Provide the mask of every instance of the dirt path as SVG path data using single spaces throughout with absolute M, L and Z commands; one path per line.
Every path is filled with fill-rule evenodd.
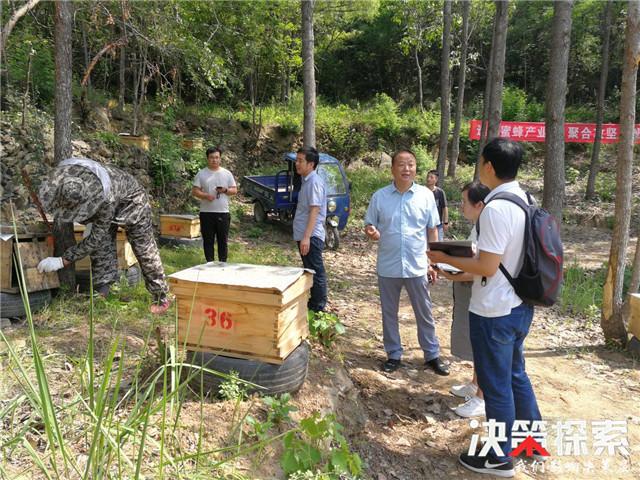
M 407 297 L 403 295 L 400 312 L 405 368 L 391 375 L 383 374 L 378 367 L 385 357 L 382 345 L 380 313 L 375 274 L 375 246 L 351 232 L 344 240 L 341 252 L 327 252 L 326 260 L 329 267 L 331 308 L 345 321 L 348 331 L 340 346 L 347 372 L 359 392 L 359 405 L 368 420 L 352 437 L 352 444 L 366 462 L 368 475 L 377 480 L 430 478 L 483 478 L 457 465 L 457 454 L 467 447 L 473 433 L 468 420 L 457 417 L 450 409 L 459 403 L 448 391 L 451 385 L 469 381 L 472 371 L 470 362 L 457 362 L 450 354 L 451 284 L 445 281 L 440 282 L 431 290 L 437 329 L 444 357 L 451 362 L 451 376 L 441 377 L 422 369 L 422 353 L 417 343 L 413 313 Z M 606 348 L 598 326 L 588 324 L 581 319 L 563 317 L 556 309 L 538 309 L 526 346 L 528 370 L 549 432 L 549 450 L 553 456 L 542 469 L 527 462 L 519 471 L 516 478 L 640 478 L 640 372 L 638 364 L 625 355 Z M 568 257 L 586 267 L 600 267 L 608 254 L 608 232 L 583 227 L 564 236 Z M 626 424 L 630 458 L 618 454 L 596 456 L 591 424 L 593 420 L 621 420 Z M 554 424 L 571 420 L 585 421 L 587 426 L 586 446 L 589 456 L 557 456 Z M 354 414 L 353 410 L 340 415 L 347 420 Z

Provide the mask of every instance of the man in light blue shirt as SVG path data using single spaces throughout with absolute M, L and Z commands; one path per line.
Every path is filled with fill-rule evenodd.
M 326 216 L 326 206 L 327 200 L 324 180 L 317 174 L 316 169 L 319 162 L 319 155 L 316 149 L 312 147 L 302 148 L 297 152 L 295 165 L 297 173 L 302 176 L 302 182 L 293 223 L 294 240 L 297 242 L 304 267 L 315 271 L 308 306 L 311 311 L 323 311 L 327 301 L 327 278 L 322 256 L 325 238 L 324 224 Z
M 382 312 L 384 346 L 387 358 L 382 367 L 385 372 L 393 372 L 401 366 L 402 347 L 399 333 L 398 316 L 400 293 L 404 285 L 410 298 L 416 319 L 419 343 L 424 353 L 425 365 L 440 375 L 449 375 L 448 366 L 440 359 L 439 344 L 435 332 L 435 326 L 431 311 L 431 301 L 428 287 L 429 279 L 435 281 L 436 277 L 427 257 L 427 235 L 429 241 L 437 241 L 437 227 L 440 221 L 434 196 L 429 189 L 416 183 L 416 157 L 410 150 L 400 150 L 393 155 L 391 168 L 394 180 L 391 184 L 375 192 L 370 202 L 365 218 L 365 232 L 370 239 L 379 241 L 377 263 L 377 270 Z

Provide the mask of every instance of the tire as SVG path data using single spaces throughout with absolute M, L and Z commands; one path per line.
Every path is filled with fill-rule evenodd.
M 0 292 L 0 315 L 5 318 L 10 317 L 22 317 L 26 316 L 26 312 L 24 306 L 21 294 L 4 293 Z M 30 309 L 33 314 L 41 310 L 51 302 L 51 290 L 44 290 L 28 293 Z
M 264 388 L 249 388 L 248 393 L 256 392 L 263 395 L 272 395 L 297 392 L 303 384 L 307 374 L 310 352 L 310 348 L 307 342 L 302 342 L 284 361 L 281 365 L 272 364 L 255 360 L 239 359 L 206 352 L 187 351 L 187 362 L 196 365 L 202 366 L 228 375 L 232 370 L 238 372 L 239 378 L 259 385 Z M 193 375 L 190 383 L 195 392 L 200 392 L 200 381 L 202 377 L 203 392 L 218 395 L 219 388 L 225 378 L 205 372 L 201 375 L 199 370 L 186 369 L 185 373 Z
M 339 247 L 340 241 L 339 232 L 337 227 L 325 227 L 325 249 L 336 251 Z
M 140 267 L 138 265 L 134 265 L 125 271 L 123 270 L 119 270 L 119 275 L 120 277 L 124 276 L 126 279 L 129 286 L 134 286 L 141 282 L 142 278 Z M 76 283 L 80 292 L 89 292 L 90 276 L 88 270 L 83 270 L 81 271 L 76 271 Z
M 261 224 L 266 222 L 267 216 L 264 208 L 262 204 L 258 201 L 256 201 L 253 206 L 253 210 L 254 220 L 256 223 Z
M 194 238 L 187 238 L 164 236 L 159 236 L 159 242 L 158 242 L 160 246 L 178 247 L 180 246 L 198 248 L 202 248 L 202 237 Z

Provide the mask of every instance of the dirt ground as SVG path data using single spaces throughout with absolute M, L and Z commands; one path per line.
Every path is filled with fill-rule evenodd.
M 375 246 L 355 233 L 346 236 L 340 251 L 325 254 L 330 276 L 330 306 L 344 321 L 348 329 L 339 346 L 346 371 L 357 391 L 338 414 L 350 430 L 352 446 L 365 460 L 367 475 L 377 480 L 432 478 L 480 478 L 485 476 L 469 473 L 457 464 L 457 455 L 468 447 L 473 432 L 480 433 L 481 429 L 471 429 L 469 420 L 458 417 L 450 410 L 461 402 L 449 393 L 450 386 L 468 381 L 472 373 L 471 363 L 457 361 L 449 352 L 452 305 L 450 281 L 441 280 L 432 288 L 432 300 L 443 357 L 451 363 L 451 376 L 441 377 L 422 368 L 423 358 L 417 342 L 414 316 L 407 296 L 403 293 L 400 315 L 405 367 L 392 374 L 384 374 L 379 367 L 385 357 L 382 345 L 382 332 L 375 274 Z M 599 326 L 582 319 L 563 316 L 557 308 L 537 309 L 531 331 L 526 343 L 527 366 L 548 431 L 548 449 L 552 456 L 544 465 L 523 462 L 515 478 L 567 479 L 586 478 L 640 478 L 640 364 L 625 354 L 606 347 Z M 590 268 L 601 266 L 608 254 L 610 231 L 581 227 L 567 227 L 564 232 L 566 261 Z M 590 423 L 595 420 L 623 421 L 630 455 L 604 453 L 596 455 L 595 437 Z M 586 424 L 586 455 L 558 456 L 556 423 L 583 420 Z M 317 374 L 312 367 L 310 381 L 299 395 L 313 394 Z
M 330 309 L 339 315 L 348 330 L 333 349 L 325 350 L 314 344 L 307 381 L 291 402 L 299 409 L 292 416 L 299 419 L 311 415 L 314 411 L 335 412 L 354 451 L 358 452 L 363 461 L 364 478 L 379 480 L 407 479 L 482 478 L 463 469 L 457 462 L 457 455 L 467 449 L 473 433 L 482 433 L 480 428 L 472 429 L 469 420 L 457 417 L 450 409 L 461 403 L 448 392 L 452 385 L 467 382 L 472 374 L 471 363 L 458 361 L 449 353 L 452 304 L 451 283 L 441 279 L 431 290 L 443 358 L 451 363 L 451 376 L 441 377 L 422 369 L 422 354 L 417 343 L 414 316 L 407 297 L 403 294 L 400 315 L 405 367 L 391 375 L 379 370 L 384 357 L 380 310 L 375 272 L 376 248 L 352 225 L 337 252 L 326 252 L 325 259 L 329 273 Z M 538 309 L 526 344 L 527 366 L 549 434 L 547 447 L 552 456 L 543 466 L 526 461 L 520 467 L 515 478 L 564 479 L 640 478 L 640 364 L 625 354 L 606 347 L 599 326 L 583 318 L 567 317 L 555 308 Z M 185 451 L 193 451 L 201 433 L 203 450 L 213 450 L 234 441 L 241 417 L 248 412 L 260 419 L 266 411 L 256 397 L 237 406 L 230 402 L 215 401 L 202 405 L 195 399 L 184 404 L 176 436 Z M 575 226 L 565 228 L 564 237 L 567 264 L 576 263 L 588 268 L 598 268 L 607 258 L 611 231 Z M 284 479 L 279 463 L 283 444 L 276 442 L 251 457 L 240 460 L 233 468 L 245 478 Z M 621 421 L 625 427 L 629 455 L 603 453 L 596 455 L 591 423 L 595 420 Z M 557 456 L 555 425 L 569 421 L 583 421 L 586 425 L 586 455 Z M 87 340 L 80 326 L 61 330 L 47 339 L 47 351 L 82 356 Z M 51 382 L 61 396 L 71 374 L 64 368 L 55 366 Z M 126 338 L 131 351 L 139 351 L 140 335 L 133 330 Z M 26 349 L 26 329 L 12 329 L 11 337 Z M 109 344 L 110 328 L 97 331 L 98 347 Z M 289 234 L 284 232 L 273 241 L 288 242 Z M 26 465 L 14 458 L 16 471 Z M 155 438 L 160 434 L 152 428 L 150 435 Z M 47 323 L 46 317 L 37 321 Z

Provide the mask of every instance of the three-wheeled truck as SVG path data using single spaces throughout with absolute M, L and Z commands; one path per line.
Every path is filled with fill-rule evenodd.
M 296 153 L 289 153 L 284 156 L 287 163 L 287 169 L 280 171 L 274 175 L 252 176 L 243 177 L 241 184 L 244 195 L 252 199 L 254 218 L 257 223 L 265 222 L 269 216 L 274 216 L 279 221 L 288 225 L 292 223 L 297 203 L 297 199 L 301 184 L 301 177 L 297 173 L 295 167 Z M 324 179 L 327 191 L 327 215 L 325 223 L 326 234 L 325 239 L 325 247 L 335 251 L 339 245 L 339 232 L 346 227 L 350 211 L 350 183 L 340 162 L 335 158 L 326 154 L 321 154 L 316 172 Z

